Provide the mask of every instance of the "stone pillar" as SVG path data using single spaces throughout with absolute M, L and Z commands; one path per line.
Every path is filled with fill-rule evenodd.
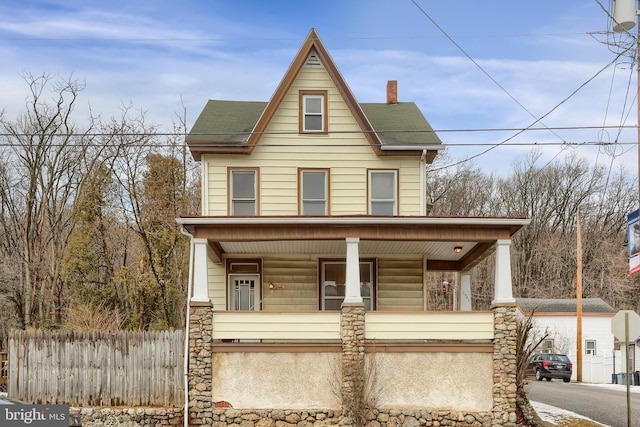
M 184 403 L 188 405 L 189 425 L 212 425 L 213 420 L 212 383 L 212 331 L 213 311 L 210 303 L 190 303 L 190 311 L 188 345 L 189 352 L 188 356 L 188 402 Z
M 353 417 L 353 403 L 359 388 L 363 387 L 365 363 L 365 318 L 364 303 L 342 303 L 341 322 L 342 359 L 341 368 L 342 377 L 341 386 L 341 396 L 343 413 L 349 417 Z
M 471 281 L 471 276 L 469 272 L 462 272 L 460 275 L 460 306 L 460 311 L 471 311 L 472 309 Z
M 362 303 L 363 301 L 361 296 L 360 281 L 360 271 L 359 252 L 358 248 L 359 242 L 359 238 L 346 238 L 347 249 L 346 250 L 346 266 L 345 289 L 345 296 L 344 303 Z
M 494 317 L 494 340 L 493 363 L 493 426 L 516 427 L 516 399 L 517 395 L 516 374 L 516 341 L 517 337 L 516 328 L 516 303 L 493 307 Z

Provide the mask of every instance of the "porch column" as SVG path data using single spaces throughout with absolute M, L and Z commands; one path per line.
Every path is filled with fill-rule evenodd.
M 472 309 L 471 281 L 471 276 L 469 272 L 460 272 L 460 311 L 471 311 Z
M 209 302 L 210 300 L 208 294 L 208 243 L 207 239 L 197 238 L 192 238 L 192 259 L 191 268 L 192 292 L 190 301 L 195 302 Z
M 363 301 L 360 289 L 360 269 L 358 245 L 359 243 L 359 238 L 346 238 L 347 249 L 346 250 L 346 269 L 345 294 L 344 303 L 362 303 Z
M 511 239 L 504 239 L 502 240 L 497 240 L 497 245 L 495 253 L 495 291 L 494 299 L 492 302 L 493 305 L 510 304 L 516 303 L 512 293 L 510 253 Z

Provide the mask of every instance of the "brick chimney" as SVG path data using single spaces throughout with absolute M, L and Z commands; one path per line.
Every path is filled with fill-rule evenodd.
M 397 80 L 389 80 L 387 83 L 387 104 L 398 104 L 397 87 Z

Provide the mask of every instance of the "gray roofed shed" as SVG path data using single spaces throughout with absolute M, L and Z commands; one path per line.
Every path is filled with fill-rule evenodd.
M 576 313 L 577 309 L 577 299 L 549 299 L 527 298 L 516 298 L 516 303 L 523 313 L 531 313 L 535 308 L 537 313 Z M 582 298 L 582 313 L 616 314 L 616 310 L 600 298 Z

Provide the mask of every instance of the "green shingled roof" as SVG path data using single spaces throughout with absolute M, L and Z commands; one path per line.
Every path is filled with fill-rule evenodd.
M 375 103 L 362 103 L 360 106 L 374 129 L 378 135 L 383 145 L 392 145 L 397 144 L 401 145 L 416 144 L 420 145 L 435 144 L 443 144 L 414 102 L 403 102 L 397 104 Z
M 527 298 L 516 298 L 516 302 L 523 312 L 528 313 L 536 309 L 536 313 L 576 313 L 577 309 L 577 299 L 549 299 Z M 615 314 L 616 312 L 612 307 L 600 298 L 582 298 L 582 309 L 583 313 L 606 313 Z
M 209 100 L 193 126 L 187 137 L 187 142 L 245 142 L 267 105 L 267 102 L 233 101 Z
M 267 102 L 232 101 L 210 100 L 206 105 L 196 121 L 187 138 L 187 142 L 201 142 L 238 143 L 246 141 L 267 105 Z M 414 102 L 404 102 L 396 104 L 376 103 L 365 103 L 360 105 L 367 118 L 379 137 L 383 145 L 420 145 L 441 144 L 440 140 Z

